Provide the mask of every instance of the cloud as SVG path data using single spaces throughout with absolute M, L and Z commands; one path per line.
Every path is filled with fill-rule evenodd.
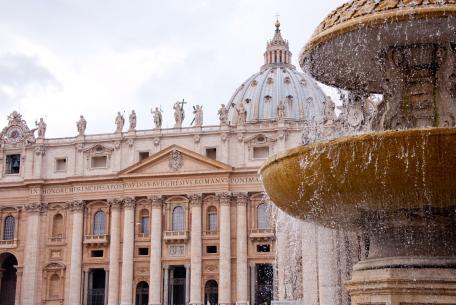
M 62 86 L 48 69 L 40 64 L 37 58 L 21 54 L 5 53 L 0 55 L 0 99 L 2 102 L 0 105 L 0 109 L 15 104 L 21 103 L 23 99 L 29 96 L 42 93 L 51 90 L 60 90 Z

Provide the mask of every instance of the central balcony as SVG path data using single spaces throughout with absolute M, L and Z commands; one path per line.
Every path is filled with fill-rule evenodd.
M 84 238 L 84 244 L 97 245 L 103 244 L 107 244 L 109 241 L 109 235 L 107 234 L 99 234 L 95 235 L 85 235 Z
M 164 241 L 168 243 L 172 243 L 183 242 L 187 241 L 189 238 L 189 231 L 165 231 L 164 234 Z
M 250 230 L 249 238 L 256 241 L 263 241 L 274 240 L 275 238 L 275 232 L 273 228 L 266 228 L 262 229 L 256 228 L 254 228 Z

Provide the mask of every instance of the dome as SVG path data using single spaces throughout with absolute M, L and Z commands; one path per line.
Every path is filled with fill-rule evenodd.
M 325 96 L 322 90 L 308 74 L 302 73 L 297 71 L 295 66 L 291 65 L 291 53 L 289 50 L 288 42 L 282 38 L 280 30 L 280 23 L 276 22 L 276 29 L 273 39 L 267 43 L 267 48 L 264 54 L 265 64 L 261 67 L 260 72 L 256 73 L 246 80 L 235 92 L 227 105 L 229 111 L 228 116 L 229 121 L 235 125 L 237 121 L 237 110 L 242 103 L 247 112 L 246 122 L 272 121 L 276 120 L 277 110 L 278 105 L 282 102 L 284 106 L 284 119 L 289 121 L 292 120 L 308 120 L 317 119 L 322 116 L 323 106 Z

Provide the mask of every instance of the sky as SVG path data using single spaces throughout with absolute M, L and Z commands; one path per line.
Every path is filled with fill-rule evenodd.
M 76 135 L 76 122 L 82 113 L 88 122 L 86 134 L 110 133 L 115 130 L 114 119 L 119 110 L 127 118 L 133 108 L 138 116 L 138 130 L 153 128 L 151 108 L 159 106 L 163 109 L 164 127 L 173 127 L 173 103 L 183 99 L 187 100 L 185 126 L 189 126 L 192 119 L 191 105 L 202 104 L 204 111 L 204 125 L 218 125 L 217 111 L 221 103 L 227 103 L 234 91 L 250 76 L 260 70 L 267 41 L 273 37 L 275 17 L 278 13 L 283 37 L 289 41 L 294 63 L 300 70 L 297 60 L 299 52 L 323 18 L 345 1 L 341 0 L 314 1 L 310 0 L 169 0 L 165 1 L 147 0 L 41 0 L 0 0 L 0 108 L 0 129 L 7 125 L 7 116 L 14 110 L 19 111 L 32 129 L 36 120 L 42 116 L 48 125 L 46 137 L 71 137 Z

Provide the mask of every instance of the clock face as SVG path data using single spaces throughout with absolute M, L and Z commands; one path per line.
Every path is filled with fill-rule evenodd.
M 10 128 L 7 133 L 7 137 L 10 143 L 15 144 L 22 141 L 23 137 L 22 135 L 22 131 L 18 128 L 16 127 L 12 127 L 14 128 Z
M 363 114 L 360 108 L 350 108 L 348 112 L 348 123 L 353 127 L 359 126 L 362 122 L 363 118 Z

